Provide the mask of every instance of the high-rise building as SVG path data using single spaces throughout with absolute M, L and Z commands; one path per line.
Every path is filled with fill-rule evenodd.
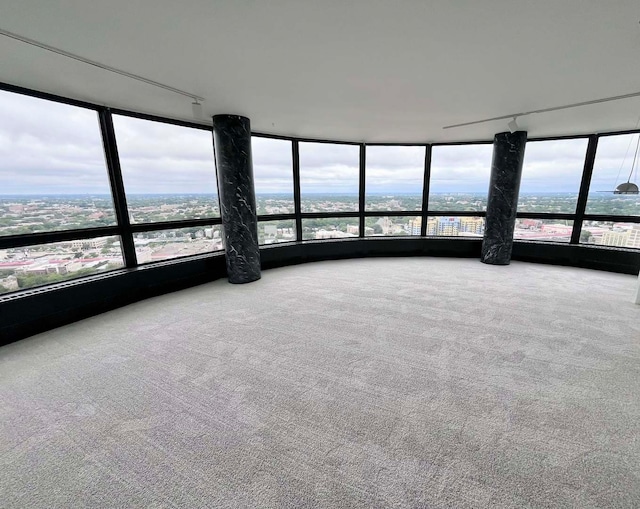
M 417 217 L 410 220 L 408 226 L 408 233 L 411 235 L 420 235 L 421 233 L 422 218 L 421 217 Z
M 618 247 L 633 248 L 640 248 L 640 225 L 636 224 L 629 228 L 623 231 L 610 231 L 603 234 L 600 242 L 602 245 Z
M 481 236 L 484 232 L 484 225 L 485 223 L 483 218 L 473 217 L 460 217 L 460 232 L 462 232 Z
M 460 229 L 460 217 L 441 217 L 438 219 L 437 234 L 443 236 L 458 236 Z

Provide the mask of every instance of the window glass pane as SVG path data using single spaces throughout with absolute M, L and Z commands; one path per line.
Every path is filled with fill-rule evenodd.
M 258 224 L 258 239 L 260 245 L 266 245 L 287 242 L 292 242 L 296 240 L 295 224 L 295 220 L 282 220 L 280 221 L 260 221 Z
M 137 259 L 139 264 L 165 260 L 194 255 L 204 254 L 223 249 L 223 237 L 220 225 L 203 226 L 135 233 L 134 241 Z
M 44 285 L 89 275 L 96 274 L 123 267 L 124 263 L 118 236 L 75 240 L 62 242 L 0 250 L 0 294 Z
M 586 214 L 627 215 L 640 215 L 640 194 L 613 194 L 616 187 L 630 180 L 640 187 L 640 152 L 636 160 L 635 167 L 632 168 L 636 149 L 638 145 L 640 134 L 605 136 L 599 138 L 590 187 L 586 210 Z
M 114 225 L 116 221 L 98 119 L 95 111 L 4 91 L 0 92 L 0 235 L 13 235 Z
M 428 217 L 427 224 L 427 230 L 426 234 L 429 236 L 449 236 L 472 237 L 482 237 L 484 233 L 485 221 L 483 217 L 459 217 L 437 216 L 435 217 Z
M 548 213 L 575 213 L 582 176 L 588 139 L 565 140 L 527 142 L 525 153 L 518 205 L 518 211 L 523 212 Z
M 325 143 L 299 142 L 302 212 L 325 212 L 358 211 L 359 207 L 359 146 Z
M 365 236 L 403 236 L 420 235 L 422 220 L 419 216 L 398 216 L 394 217 L 365 217 Z
M 366 146 L 366 201 L 365 210 L 396 211 L 420 211 L 422 207 L 422 194 L 424 178 L 424 169 L 425 147 L 413 146 Z
M 486 210 L 493 147 L 491 143 L 490 144 L 464 145 L 434 146 L 432 152 L 429 203 L 429 209 L 436 211 L 482 211 Z
M 323 218 L 321 219 L 302 219 L 302 236 L 303 240 L 318 239 L 333 239 L 358 237 L 359 233 L 359 218 Z
M 208 131 L 123 116 L 114 115 L 113 119 L 131 223 L 146 223 L 214 217 L 219 216 L 219 211 L 212 134 Z
M 573 221 L 569 220 L 551 220 L 529 219 L 517 218 L 514 233 L 514 239 L 521 240 L 543 241 L 566 242 L 570 241 L 573 228 Z
M 258 215 L 295 213 L 293 190 L 292 143 L 289 141 L 252 136 L 252 154 L 255 190 L 257 205 L 257 211 Z
M 621 223 L 590 221 L 584 221 L 581 229 L 580 242 L 586 244 L 640 249 L 640 223 Z

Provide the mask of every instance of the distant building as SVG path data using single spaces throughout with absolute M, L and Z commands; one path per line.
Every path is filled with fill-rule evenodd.
M 519 225 L 521 228 L 532 229 L 538 229 L 542 226 L 542 222 L 541 220 L 531 219 L 525 219 L 521 220 Z
M 329 230 L 319 229 L 315 234 L 315 239 L 326 239 L 343 238 L 347 238 L 354 237 L 357 235 L 346 232 L 344 232 L 337 230 Z
M 640 248 L 640 225 L 634 224 L 633 226 L 625 231 L 610 231 L 603 234 L 599 243 L 603 245 L 618 247 L 635 248 Z
M 485 223 L 483 218 L 473 217 L 461 217 L 460 220 L 460 232 L 476 235 L 480 236 L 484 234 Z
M 437 230 L 437 235 L 446 236 L 458 236 L 460 229 L 461 222 L 459 217 L 441 217 L 438 219 Z
M 270 224 L 266 224 L 268 225 L 264 225 L 264 232 L 265 236 L 269 236 L 273 237 L 277 236 L 278 230 L 276 225 Z
M 392 220 L 388 217 L 382 217 L 375 223 L 378 224 L 382 229 L 382 234 L 385 235 L 392 233 L 393 225 Z
M 71 241 L 71 245 L 72 249 L 100 249 L 105 246 L 110 237 L 99 237 L 101 238 L 89 239 L 83 239 Z
M 408 234 L 411 235 L 420 235 L 421 233 L 422 218 L 418 217 L 417 217 L 410 220 L 408 226 Z
M 10 291 L 18 290 L 19 289 L 18 282 L 16 276 L 12 275 L 11 275 L 0 280 L 0 286 L 1 286 Z
M 143 263 L 149 263 L 152 259 L 152 255 L 153 251 L 149 246 L 141 247 L 136 247 L 136 256 L 138 263 L 142 264 Z

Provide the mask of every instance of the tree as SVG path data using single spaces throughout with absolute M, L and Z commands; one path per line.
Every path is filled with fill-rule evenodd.
M 587 230 L 582 230 L 580 234 L 580 242 L 583 243 L 588 243 L 590 238 L 591 238 L 591 232 L 590 232 Z
M 373 233 L 376 234 L 382 234 L 383 232 L 382 226 L 379 224 L 375 223 L 372 227 L 373 229 Z

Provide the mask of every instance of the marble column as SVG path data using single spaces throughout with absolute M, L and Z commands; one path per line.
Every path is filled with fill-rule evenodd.
M 222 221 L 224 233 L 227 272 L 229 282 L 238 284 L 251 282 L 260 279 L 260 255 L 258 243 L 256 204 L 254 186 L 251 149 L 251 131 L 249 119 L 238 115 L 214 115 L 213 120 L 213 129 L 214 147 Z
M 511 260 L 517 206 L 527 134 L 526 130 L 512 133 L 507 132 L 496 134 L 494 138 L 490 185 L 488 197 L 485 232 L 482 247 L 481 261 L 488 264 L 499 265 L 508 265 Z

